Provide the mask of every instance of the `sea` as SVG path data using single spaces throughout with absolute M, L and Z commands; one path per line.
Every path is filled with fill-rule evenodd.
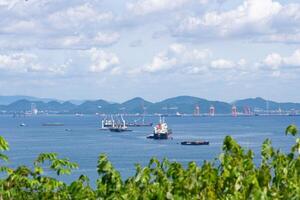
M 79 165 L 79 169 L 73 171 L 72 175 L 63 175 L 58 178 L 69 183 L 75 180 L 82 174 L 87 175 L 90 179 L 92 185 L 94 185 L 98 177 L 96 169 L 98 156 L 103 153 L 106 154 L 113 165 L 121 174 L 122 178 L 125 179 L 135 174 L 135 164 L 139 163 L 143 166 L 146 166 L 151 158 L 155 157 L 161 160 L 164 158 L 181 163 L 186 167 L 189 162 L 194 161 L 200 166 L 205 160 L 215 162 L 222 149 L 223 140 L 225 136 L 230 135 L 242 146 L 246 149 L 252 149 L 255 154 L 255 163 L 258 164 L 261 158 L 260 153 L 262 142 L 267 138 L 271 139 L 273 146 L 285 152 L 289 151 L 291 146 L 295 143 L 295 137 L 285 135 L 285 130 L 288 125 L 293 124 L 300 126 L 300 116 L 244 116 L 237 117 L 225 116 L 203 117 L 190 117 L 186 116 L 178 117 L 167 117 L 166 122 L 173 131 L 172 140 L 154 140 L 145 138 L 154 131 L 152 127 L 130 127 L 133 132 L 112 133 L 112 132 L 100 130 L 101 126 L 101 117 L 94 115 L 75 116 L 73 115 L 38 115 L 24 117 L 0 116 L 0 135 L 6 139 L 10 146 L 10 150 L 4 153 L 9 156 L 8 166 L 15 167 L 22 165 L 26 165 L 32 167 L 34 161 L 40 153 L 53 152 L 57 152 L 60 158 L 67 158 L 71 161 L 75 162 Z M 199 146 L 184 146 L 179 143 L 187 140 L 204 140 L 209 141 L 209 145 Z M 153 116 L 144 118 L 146 122 L 152 122 L 155 124 L 159 121 L 158 117 Z M 65 126 L 43 126 L 44 123 L 63 123 Z M 140 117 L 124 117 L 128 122 L 132 122 Z M 45 170 L 46 175 L 54 176 L 52 172 Z M 23 123 L 27 125 L 23 127 L 19 125 Z

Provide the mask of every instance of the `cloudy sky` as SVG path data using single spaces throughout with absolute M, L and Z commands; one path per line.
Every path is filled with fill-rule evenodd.
M 191 95 L 211 99 L 230 101 L 237 99 L 258 96 L 279 101 L 300 101 L 300 0 L 99 0 L 0 0 L 0 95 L 14 95 L 18 94 L 65 99 L 105 99 L 120 102 L 138 96 L 154 101 L 169 97 L 181 95 Z

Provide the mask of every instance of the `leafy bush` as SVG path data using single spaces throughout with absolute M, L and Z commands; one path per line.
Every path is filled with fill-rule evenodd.
M 166 159 L 161 162 L 154 158 L 151 159 L 148 165 L 144 167 L 136 165 L 136 174 L 124 181 L 121 178 L 120 174 L 109 161 L 105 155 L 100 155 L 98 160 L 97 171 L 99 175 L 96 188 L 92 188 L 89 183 L 89 178 L 83 175 L 69 185 L 52 177 L 43 175 L 43 165 L 48 164 L 50 169 L 54 171 L 58 175 L 71 173 L 71 170 L 78 168 L 77 164 L 71 162 L 67 159 L 61 159 L 54 153 L 44 153 L 40 154 L 34 163 L 34 169 L 24 166 L 20 166 L 14 169 L 1 165 L 0 170 L 4 174 L 0 180 L 0 200 L 5 199 L 296 199 L 300 199 L 300 138 L 297 138 L 295 144 L 287 154 L 275 149 L 271 145 L 271 141 L 267 139 L 263 142 L 261 152 L 261 162 L 257 167 L 253 161 L 254 155 L 252 151 L 243 149 L 232 137 L 226 135 L 223 145 L 223 151 L 219 158 L 218 164 L 205 161 L 202 166 L 197 166 L 196 162 L 190 162 L 186 169 L 179 162 L 170 162 Z M 5 162 L 9 159 L 3 152 L 9 149 L 8 143 L 0 136 L 0 161 Z M 296 126 L 290 125 L 286 130 L 287 135 L 296 136 L 297 132 Z

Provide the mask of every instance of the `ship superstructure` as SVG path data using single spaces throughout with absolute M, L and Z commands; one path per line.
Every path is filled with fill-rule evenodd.
M 170 129 L 169 129 L 168 125 L 165 121 L 164 117 L 159 116 L 161 117 L 160 118 L 159 122 L 154 128 L 153 135 L 148 136 L 147 138 L 150 139 L 169 139 L 171 134 L 172 134 L 172 130 Z

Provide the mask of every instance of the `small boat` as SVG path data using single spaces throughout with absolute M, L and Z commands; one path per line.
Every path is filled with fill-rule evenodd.
M 45 123 L 41 125 L 45 126 L 64 126 L 64 124 L 62 123 Z
M 20 125 L 21 127 L 25 127 L 27 125 L 25 123 L 21 123 Z
M 181 142 L 181 145 L 209 145 L 209 142 L 207 141 L 185 141 Z
M 73 130 L 68 128 L 66 129 L 64 130 L 68 132 L 72 131 Z
M 172 130 L 168 128 L 168 126 L 164 119 L 160 117 L 160 121 L 159 122 L 154 128 L 153 134 L 148 136 L 147 135 L 147 139 L 158 139 L 156 140 L 165 139 L 170 139 L 170 135 L 172 134 Z

